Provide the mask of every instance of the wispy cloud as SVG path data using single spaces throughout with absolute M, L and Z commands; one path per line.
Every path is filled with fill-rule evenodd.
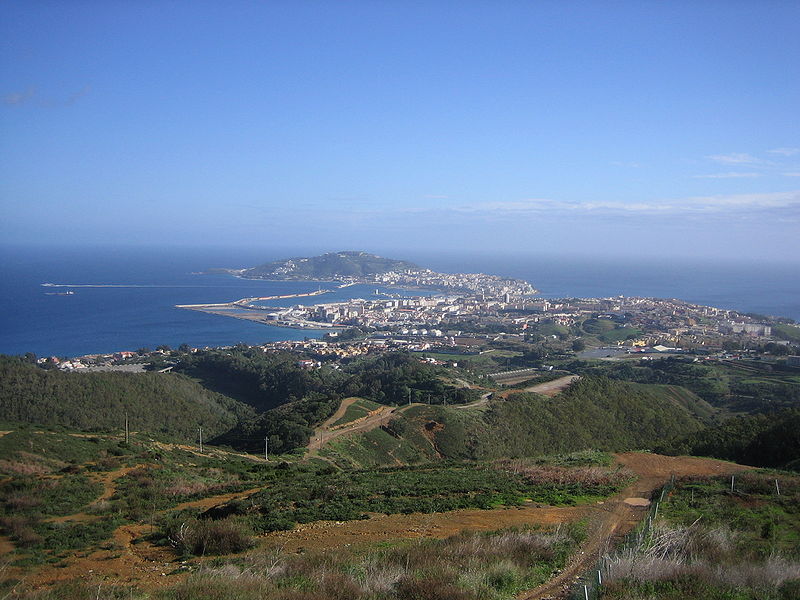
M 632 168 L 640 168 L 641 164 L 636 162 L 614 161 L 613 160 L 610 164 L 617 167 Z
M 763 160 L 746 153 L 731 153 L 727 154 L 712 155 L 705 157 L 709 159 L 722 164 L 734 165 L 753 164 L 760 164 L 764 162 Z
M 800 172 L 786 172 L 782 173 L 783 176 L 792 177 L 800 177 Z
M 728 172 L 726 173 L 709 174 L 701 175 L 693 175 L 694 178 L 718 179 L 739 178 L 751 178 L 760 177 L 762 174 L 755 172 Z
M 3 103 L 10 106 L 16 106 L 28 103 L 35 97 L 36 92 L 35 88 L 29 88 L 23 91 L 14 92 L 7 94 L 3 97 Z
M 20 92 L 14 92 L 7 94 L 3 97 L 3 104 L 10 106 L 15 106 L 30 105 L 42 108 L 52 108 L 72 106 L 81 98 L 87 95 L 91 90 L 91 86 L 87 85 L 74 92 L 64 97 L 59 98 L 47 97 L 42 97 L 34 87 L 32 87 Z
M 513 201 L 498 201 L 466 204 L 448 207 L 409 207 L 400 209 L 401 212 L 418 214 L 427 213 L 458 215 L 465 217 L 471 216 L 483 218 L 515 219 L 548 215 L 578 216 L 582 215 L 647 216 L 669 215 L 678 217 L 696 215 L 731 215 L 753 214 L 764 211 L 783 210 L 800 211 L 800 191 L 787 192 L 707 196 L 660 200 L 651 200 L 631 203 L 607 201 L 579 202 L 538 198 Z
M 788 157 L 800 154 L 800 148 L 790 147 L 784 147 L 780 148 L 777 148 L 767 151 L 772 154 L 776 154 Z

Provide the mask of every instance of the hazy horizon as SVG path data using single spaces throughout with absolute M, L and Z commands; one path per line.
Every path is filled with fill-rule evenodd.
M 0 182 L 3 211 L 0 238 L 6 244 L 288 248 L 305 254 L 354 248 L 399 257 L 432 252 L 792 262 L 800 253 L 800 4 L 778 2 L 643 3 L 407 2 L 60 3 L 11 1 L 0 6 L 2 36 Z

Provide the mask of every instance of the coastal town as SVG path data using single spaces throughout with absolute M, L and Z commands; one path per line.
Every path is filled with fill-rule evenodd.
M 311 369 L 324 361 L 348 360 L 362 355 L 398 350 L 449 355 L 468 357 L 505 348 L 538 348 L 541 360 L 531 362 L 542 368 L 565 357 L 613 360 L 648 360 L 656 356 L 686 355 L 726 359 L 763 354 L 797 364 L 796 337 L 800 330 L 787 319 L 748 314 L 671 299 L 628 297 L 542 299 L 533 295 L 533 287 L 526 282 L 475 275 L 449 275 L 441 286 L 461 290 L 461 294 L 445 291 L 432 295 L 394 294 L 390 297 L 356 298 L 341 302 L 275 307 L 256 303 L 265 299 L 249 298 L 224 304 L 180 306 L 213 314 L 250 320 L 268 325 L 309 330 L 307 339 L 272 342 L 261 345 L 264 351 L 288 350 L 304 354 L 297 364 Z M 64 370 L 111 368 L 116 364 L 130 368 L 144 356 L 168 356 L 171 349 L 165 346 L 155 350 L 143 349 L 65 359 L 54 357 L 39 359 L 40 364 L 50 364 Z M 380 283 L 407 284 L 409 279 L 389 273 Z M 432 287 L 432 279 L 415 278 L 417 284 Z M 463 290 L 480 282 L 485 283 L 470 294 Z M 350 285 L 364 281 L 346 281 Z M 187 346 L 183 351 L 197 351 Z

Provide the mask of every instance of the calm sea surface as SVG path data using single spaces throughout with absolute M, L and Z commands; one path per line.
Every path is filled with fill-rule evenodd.
M 82 354 L 186 343 L 198 347 L 320 337 L 324 332 L 286 329 L 174 308 L 176 304 L 224 302 L 248 296 L 262 296 L 313 291 L 326 284 L 240 280 L 226 275 L 193 275 L 210 267 L 243 267 L 298 254 L 277 251 L 158 249 L 57 249 L 3 247 L 0 265 L 0 353 L 74 356 Z M 582 260 L 564 258 L 420 255 L 397 256 L 434 269 L 449 272 L 485 272 L 530 280 L 546 298 L 628 295 L 680 298 L 697 303 L 800 319 L 800 270 L 797 265 L 714 264 L 668 261 L 639 262 L 602 259 Z M 317 297 L 286 300 L 272 305 L 308 304 L 371 296 L 374 287 L 355 286 Z M 73 296 L 46 295 L 69 288 L 42 288 L 44 281 L 58 284 L 111 285 L 123 287 L 75 287 Z

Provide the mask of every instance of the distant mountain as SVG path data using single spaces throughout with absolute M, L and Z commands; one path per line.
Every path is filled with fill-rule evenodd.
M 343 251 L 312 257 L 298 257 L 275 261 L 251 268 L 242 270 L 239 275 L 245 278 L 268 279 L 329 279 L 343 277 L 366 277 L 394 271 L 420 270 L 420 267 L 410 262 L 380 257 L 369 253 L 358 251 Z

